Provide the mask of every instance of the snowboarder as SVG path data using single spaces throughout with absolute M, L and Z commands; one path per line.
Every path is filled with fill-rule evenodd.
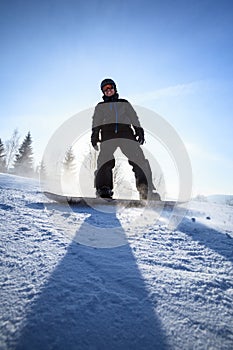
M 111 79 L 104 79 L 101 83 L 101 89 L 103 93 L 103 102 L 99 102 L 95 108 L 92 123 L 92 129 L 91 142 L 93 147 L 98 151 L 98 142 L 100 142 L 100 151 L 97 162 L 97 169 L 95 172 L 95 184 L 97 196 L 104 198 L 111 198 L 113 194 L 113 176 L 112 171 L 115 165 L 114 151 L 119 147 L 124 155 L 128 158 L 128 163 L 130 164 L 135 175 L 137 189 L 139 193 L 140 199 L 153 199 L 160 200 L 159 194 L 154 192 L 155 188 L 152 181 L 152 172 L 148 161 L 145 157 L 140 145 L 143 145 L 145 140 L 144 135 L 144 131 L 140 124 L 138 117 L 132 106 L 127 100 L 119 98 L 115 82 Z

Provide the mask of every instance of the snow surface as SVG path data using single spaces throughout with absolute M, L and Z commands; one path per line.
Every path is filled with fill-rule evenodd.
M 159 218 L 152 223 L 151 216 L 153 212 L 144 210 L 141 223 L 142 212 L 140 208 L 129 208 L 108 212 L 87 207 L 70 209 L 68 206 L 52 203 L 41 193 L 39 184 L 34 180 L 0 174 L 0 225 L 1 229 L 0 294 L 1 309 L 0 314 L 0 349 L 32 350 L 37 349 L 73 349 L 78 350 L 97 349 L 233 349 L 233 207 L 208 203 L 190 202 L 189 210 L 177 228 L 173 230 L 169 229 L 166 221 L 169 216 L 169 209 L 164 209 Z M 107 242 L 105 248 L 96 248 L 97 233 Z M 122 237 L 115 242 L 115 237 Z M 147 214 L 150 219 L 146 221 Z

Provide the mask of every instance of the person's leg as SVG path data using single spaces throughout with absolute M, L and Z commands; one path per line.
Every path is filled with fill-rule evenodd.
M 143 152 L 140 146 L 137 142 L 132 141 L 128 142 L 122 142 L 120 147 L 122 151 L 126 156 L 130 165 L 132 166 L 132 170 L 134 171 L 136 183 L 136 187 L 139 192 L 141 199 L 146 199 L 151 196 L 151 195 L 155 189 L 152 179 L 152 173 L 150 165 L 148 161 L 145 157 Z
M 140 164 L 140 166 L 136 163 L 130 160 L 128 160 L 129 163 L 132 167 L 132 169 L 135 175 L 136 185 L 136 187 L 140 195 L 141 200 L 142 199 L 147 199 L 148 195 L 148 194 L 152 193 L 155 188 L 153 184 L 152 178 L 152 174 L 151 169 L 149 163 L 147 159 L 145 159 L 143 163 Z
M 112 193 L 113 185 L 113 178 L 112 169 L 113 169 L 115 165 L 115 161 L 113 153 L 114 153 L 115 149 L 115 145 L 114 145 L 110 141 L 101 143 L 100 148 L 100 152 L 97 161 L 97 168 L 95 172 L 95 185 L 97 193 L 97 194 L 101 196 L 101 194 L 108 196 L 112 196 L 113 192 Z

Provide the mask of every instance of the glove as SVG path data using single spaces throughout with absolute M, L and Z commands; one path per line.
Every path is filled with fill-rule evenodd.
M 91 143 L 94 149 L 97 150 L 98 150 L 98 148 L 97 144 L 100 140 L 99 139 L 99 128 L 93 128 L 92 131 L 91 139 Z
M 138 141 L 140 145 L 143 145 L 145 141 L 144 135 L 144 131 L 143 128 L 139 127 L 135 127 L 136 136 L 136 140 Z

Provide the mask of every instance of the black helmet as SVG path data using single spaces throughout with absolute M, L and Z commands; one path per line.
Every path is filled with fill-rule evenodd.
M 109 78 L 107 78 L 102 81 L 100 86 L 102 91 L 103 91 L 103 87 L 109 84 L 113 85 L 113 86 L 116 91 L 116 86 L 115 82 L 111 79 Z

